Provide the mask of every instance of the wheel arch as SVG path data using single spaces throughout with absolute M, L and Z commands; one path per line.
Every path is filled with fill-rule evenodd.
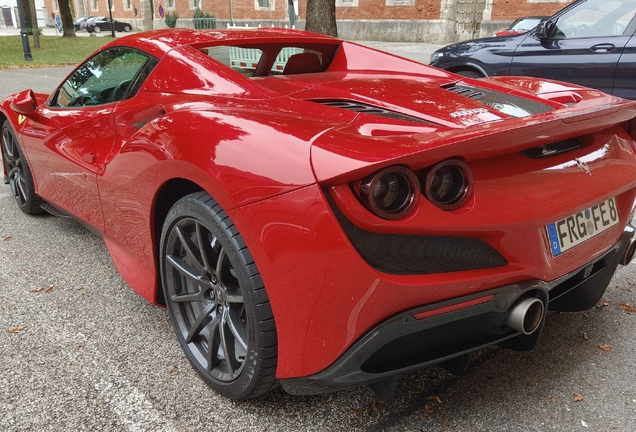
M 491 76 L 485 69 L 478 65 L 470 63 L 467 63 L 446 68 L 446 70 L 450 72 L 457 73 L 461 71 L 472 71 L 480 74 L 484 77 Z
M 153 205 L 153 215 L 151 219 L 153 225 L 152 230 L 154 237 L 154 253 L 156 277 L 155 298 L 156 303 L 165 306 L 165 300 L 162 288 L 159 252 L 160 254 L 160 241 L 163 224 L 170 209 L 178 200 L 189 194 L 206 190 L 193 181 L 182 178 L 174 178 L 164 183 L 156 193 Z

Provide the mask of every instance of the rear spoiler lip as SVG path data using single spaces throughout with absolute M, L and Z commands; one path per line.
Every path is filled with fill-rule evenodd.
M 467 161 L 494 157 L 566 139 L 593 133 L 630 120 L 636 117 L 636 101 L 630 101 L 608 95 L 604 97 L 580 102 L 575 106 L 533 116 L 481 124 L 461 129 L 448 129 L 437 132 L 389 137 L 373 137 L 360 135 L 355 121 L 351 124 L 329 130 L 313 142 L 311 149 L 311 161 L 316 179 L 320 184 L 331 185 L 357 180 L 386 166 L 395 165 L 405 165 L 417 170 L 451 157 L 460 157 Z

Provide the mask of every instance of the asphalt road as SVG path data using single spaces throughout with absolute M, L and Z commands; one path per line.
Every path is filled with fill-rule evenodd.
M 454 376 L 435 366 L 402 377 L 393 403 L 376 402 L 372 393 L 363 387 L 321 396 L 290 396 L 279 390 L 251 401 L 237 402 L 224 399 L 206 387 L 189 366 L 176 341 L 166 311 L 150 305 L 124 283 L 114 267 L 101 238 L 74 221 L 46 215 L 31 217 L 20 213 L 6 185 L 0 185 L 0 431 L 112 430 L 117 431 L 354 431 L 553 431 L 635 431 L 636 423 L 636 313 L 629 314 L 618 306 L 619 301 L 636 305 L 636 264 L 620 269 L 606 293 L 605 304 L 584 313 L 549 314 L 545 331 L 537 348 L 531 352 L 515 352 L 495 347 L 479 352 L 466 377 Z M 28 87 L 38 91 L 51 91 L 70 68 L 25 70 L 0 70 L 0 98 Z

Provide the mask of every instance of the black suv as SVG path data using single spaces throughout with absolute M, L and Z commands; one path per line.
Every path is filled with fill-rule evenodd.
M 433 53 L 430 65 L 470 77 L 479 77 L 505 75 L 523 75 L 565 81 L 596 89 L 625 98 L 636 99 L 636 40 L 633 36 L 636 29 L 636 0 L 578 0 L 554 15 L 529 32 L 519 35 L 476 39 L 447 46 Z

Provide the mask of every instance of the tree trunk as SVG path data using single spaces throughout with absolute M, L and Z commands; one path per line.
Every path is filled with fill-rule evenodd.
M 335 11 L 335 0 L 308 0 L 307 2 L 306 23 L 305 30 L 326 35 L 337 37 L 337 31 Z
M 22 7 L 25 26 L 27 30 L 32 28 L 31 19 L 31 15 L 30 2 L 28 1 L 22 1 Z
M 35 0 L 29 0 L 29 5 L 31 14 L 31 18 L 33 38 L 33 48 L 40 48 L 39 30 L 38 26 L 37 17 L 37 13 L 36 9 Z
M 58 0 L 59 11 L 62 22 L 63 30 L 63 37 L 76 37 L 75 33 L 74 28 L 70 5 L 70 0 Z

